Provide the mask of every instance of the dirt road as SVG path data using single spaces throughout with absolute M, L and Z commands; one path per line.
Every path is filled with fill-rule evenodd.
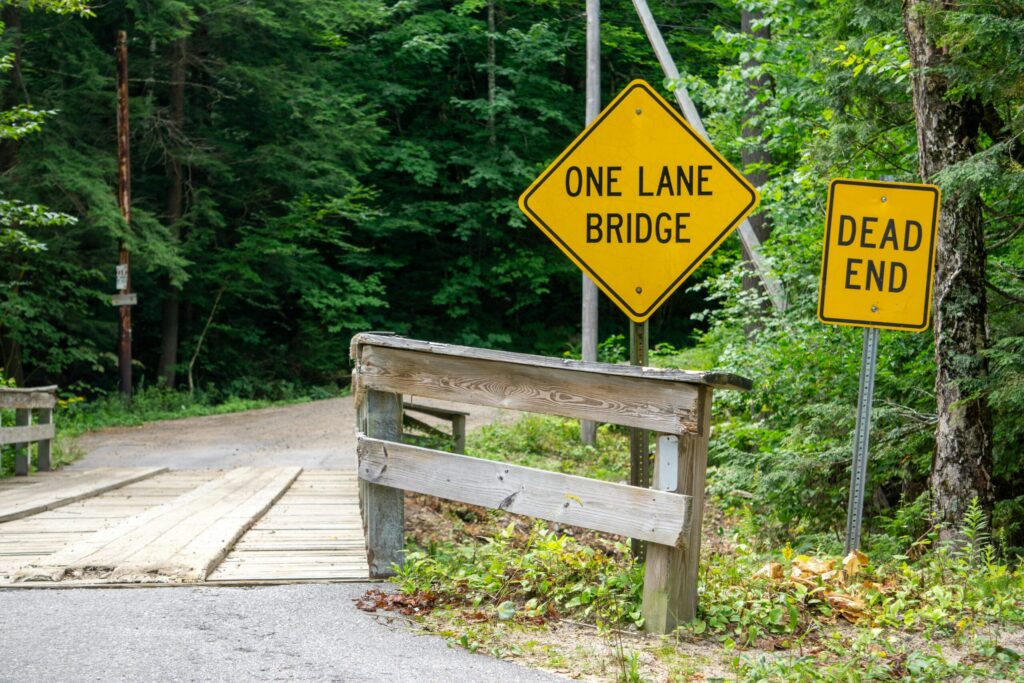
M 225 468 L 247 466 L 295 465 L 315 469 L 356 469 L 354 399 L 341 398 L 245 412 L 152 423 L 137 427 L 110 429 L 84 435 L 78 439 L 78 445 L 87 454 L 71 467 L 78 468 L 143 466 L 163 466 L 180 469 Z M 513 419 L 515 413 L 476 406 L 416 399 L 416 403 L 445 407 L 470 412 L 466 427 L 470 430 L 497 420 Z M 434 424 L 438 421 L 416 416 Z

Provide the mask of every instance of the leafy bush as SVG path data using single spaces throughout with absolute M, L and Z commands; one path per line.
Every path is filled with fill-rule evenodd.
M 482 543 L 448 544 L 434 548 L 430 554 L 417 549 L 409 553 L 396 579 L 401 591 L 411 594 L 426 593 L 437 595 L 443 602 L 475 610 L 481 610 L 492 618 L 542 621 L 552 617 L 566 616 L 610 626 L 626 624 L 643 625 L 639 605 L 642 592 L 642 567 L 630 560 L 617 559 L 565 535 L 550 531 L 544 523 L 537 522 L 525 537 L 515 532 L 515 525 L 511 524 L 495 537 Z M 619 547 L 618 557 L 627 557 L 627 548 Z

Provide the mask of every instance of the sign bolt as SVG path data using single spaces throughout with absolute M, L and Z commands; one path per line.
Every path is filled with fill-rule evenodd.
M 871 312 L 875 313 L 878 312 L 878 308 L 876 305 L 872 305 L 871 308 Z
M 884 203 L 888 202 L 887 201 L 887 197 L 883 195 L 881 198 L 881 202 Z
M 637 108 L 635 111 L 635 112 L 637 115 L 641 115 L 642 114 L 642 110 L 641 108 Z
M 635 291 L 636 291 L 637 294 L 642 294 L 642 287 L 636 287 Z

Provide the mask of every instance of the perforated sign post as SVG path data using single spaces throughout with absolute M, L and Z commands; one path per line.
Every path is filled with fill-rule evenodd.
M 757 191 L 647 83 L 638 79 L 627 86 L 519 198 L 520 209 L 636 323 L 644 323 L 756 206 L 759 199 Z
M 931 185 L 844 179 L 834 179 L 830 185 L 826 218 L 818 310 L 818 318 L 825 323 L 865 327 L 852 462 L 846 541 L 846 552 L 859 549 L 866 480 L 871 411 L 877 360 L 879 329 L 921 332 L 929 327 L 936 235 L 941 195 L 939 188 Z

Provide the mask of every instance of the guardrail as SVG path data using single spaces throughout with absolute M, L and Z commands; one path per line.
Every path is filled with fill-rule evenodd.
M 0 446 L 13 444 L 15 449 L 15 475 L 23 476 L 28 475 L 30 467 L 31 443 L 38 443 L 36 471 L 48 471 L 51 467 L 51 446 L 55 433 L 53 421 L 53 409 L 56 403 L 56 386 L 34 388 L 0 388 L 0 409 L 15 409 L 15 426 L 0 428 Z M 33 412 L 37 414 L 33 425 Z
M 648 541 L 643 607 L 647 630 L 664 633 L 695 617 L 707 454 L 713 388 L 747 390 L 751 381 L 731 374 L 667 370 L 568 360 L 427 342 L 369 332 L 353 337 L 351 351 L 355 366 L 353 380 L 357 410 L 360 499 L 371 577 L 392 576 L 394 566 L 403 564 L 405 490 Z M 403 395 L 445 400 L 618 424 L 657 432 L 654 489 L 647 489 L 464 456 L 402 443 Z

